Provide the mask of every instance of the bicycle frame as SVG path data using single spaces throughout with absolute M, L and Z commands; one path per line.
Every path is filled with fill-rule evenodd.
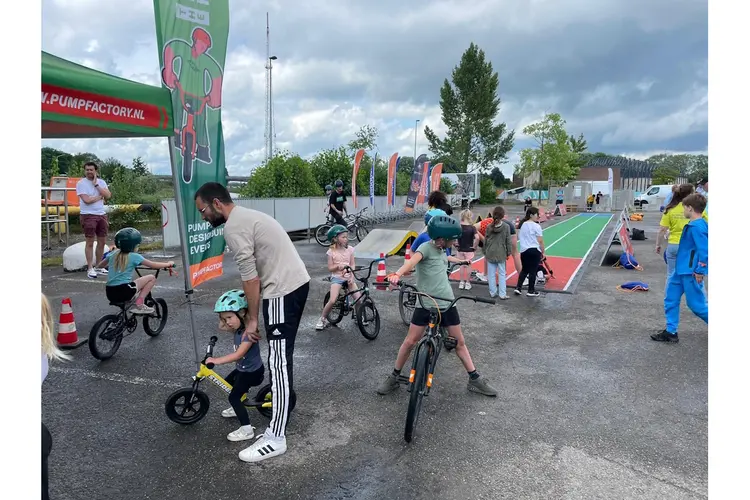
M 344 269 L 346 270 L 354 275 L 355 279 L 363 284 L 363 288 L 356 290 L 346 292 L 339 300 L 345 300 L 346 297 L 357 293 L 361 293 L 360 297 L 350 304 L 352 306 L 361 300 L 366 296 L 370 296 L 369 286 L 369 282 L 372 272 L 372 267 L 374 264 L 386 260 L 378 258 L 373 260 L 367 268 L 368 270 L 368 275 L 362 278 L 356 276 L 356 273 L 365 269 L 365 267 L 360 267 L 353 269 L 348 266 Z

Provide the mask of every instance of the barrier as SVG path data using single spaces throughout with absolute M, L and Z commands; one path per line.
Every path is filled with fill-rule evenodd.
M 280 222 L 285 231 L 292 232 L 313 229 L 327 220 L 325 209 L 328 203 L 328 198 L 317 197 L 319 198 L 280 198 L 258 199 L 240 198 L 234 199 L 235 204 L 266 213 Z M 162 200 L 162 224 L 163 244 L 164 248 L 172 248 L 179 247 L 180 243 L 179 229 L 176 216 L 176 204 L 174 198 Z M 368 207 L 367 214 L 385 214 L 392 211 L 400 210 L 406 204 L 406 196 L 396 197 L 395 206 L 387 206 L 385 196 L 376 196 L 372 207 L 367 203 L 361 203 L 362 207 Z M 456 201 L 455 195 L 449 195 L 451 204 Z M 348 208 L 352 208 L 350 202 Z
M 600 261 L 600 266 L 604 265 L 606 259 L 610 252 L 612 245 L 616 243 L 620 245 L 622 249 L 622 252 L 626 252 L 634 256 L 634 249 L 629 234 L 629 230 L 622 218 L 622 212 L 621 215 L 616 221 L 613 230 L 610 234 Z

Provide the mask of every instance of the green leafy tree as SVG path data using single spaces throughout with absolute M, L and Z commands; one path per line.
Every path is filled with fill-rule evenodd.
M 377 141 L 379 134 L 377 128 L 367 125 L 363 125 L 355 134 L 355 139 L 354 139 L 348 143 L 348 148 L 351 155 L 358 149 L 365 149 L 366 152 L 377 148 Z
M 575 171 L 574 178 L 577 176 L 579 171 L 586 163 L 586 158 L 584 155 L 587 150 L 587 142 L 581 133 L 577 138 L 573 135 L 569 136 L 570 149 L 576 156 L 571 165 L 573 171 Z
M 100 176 L 106 180 L 112 178 L 117 170 L 123 168 L 127 168 L 123 163 L 116 158 L 110 157 L 100 163 Z
M 351 182 L 351 178 L 353 166 L 353 154 L 349 154 L 346 147 L 340 146 L 341 147 L 322 150 L 312 157 L 309 163 L 316 184 L 322 191 L 327 184 L 333 185 L 336 179 L 341 179 L 347 185 Z
M 452 85 L 446 78 L 440 91 L 440 104 L 443 122 L 448 130 L 445 138 L 441 140 L 431 128 L 425 126 L 424 133 L 430 145 L 429 149 L 434 156 L 442 158 L 444 163 L 455 164 L 461 173 L 470 168 L 476 168 L 483 172 L 489 170 L 493 164 L 507 162 L 507 155 L 514 146 L 514 131 L 506 131 L 506 123 L 494 123 L 501 107 L 498 92 L 499 79 L 490 62 L 485 60 L 485 52 L 472 42 L 452 72 Z
M 489 177 L 497 188 L 507 188 L 511 183 L 511 179 L 506 178 L 502 172 L 499 167 L 494 167 L 490 173 Z
M 297 154 L 292 154 L 286 150 L 278 153 L 267 162 L 254 170 L 248 182 L 241 191 L 243 196 L 255 198 L 273 198 L 319 196 L 323 196 L 324 192 L 316 182 L 310 164 Z
M 678 167 L 666 164 L 655 168 L 652 174 L 652 180 L 653 184 L 674 184 L 676 181 L 680 173 L 680 171 Z
M 534 181 L 546 185 L 559 185 L 575 178 L 578 172 L 575 162 L 579 154 L 572 151 L 568 135 L 564 127 L 565 122 L 558 113 L 545 114 L 544 120 L 526 126 L 523 130 L 524 134 L 533 138 L 537 143 L 537 147 L 523 149 L 520 154 L 520 163 L 517 167 L 517 172 L 525 177 L 538 174 L 539 178 Z
M 453 183 L 452 185 L 451 181 L 445 178 L 441 178 L 440 181 L 440 191 L 447 194 L 453 194 L 454 192 Z
M 483 178 L 480 182 L 480 204 L 495 204 L 497 201 L 497 192 L 496 188 L 491 179 L 487 178 Z
M 79 160 L 75 160 L 71 165 L 68 172 L 68 177 L 75 178 L 81 178 L 85 176 L 84 162 Z
M 142 158 L 143 157 L 138 156 L 132 160 L 132 170 L 136 176 L 144 176 L 150 174 L 149 168 L 146 163 Z

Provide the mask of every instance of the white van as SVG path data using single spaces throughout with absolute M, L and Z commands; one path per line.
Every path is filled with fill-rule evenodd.
M 643 205 L 654 205 L 659 206 L 663 205 L 666 198 L 672 189 L 672 184 L 668 185 L 653 185 L 648 187 L 648 189 L 634 200 L 634 206 L 643 208 Z

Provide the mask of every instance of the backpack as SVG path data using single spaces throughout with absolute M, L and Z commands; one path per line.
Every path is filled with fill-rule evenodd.
M 645 231 L 641 229 L 635 228 L 632 229 L 632 234 L 631 239 L 634 241 L 639 241 L 646 240 Z
M 644 291 L 649 291 L 649 285 L 644 282 L 634 281 L 631 282 L 627 282 L 622 284 L 617 287 L 618 290 L 629 292 Z
M 613 267 L 619 267 L 630 270 L 637 270 L 641 271 L 644 269 L 638 263 L 634 256 L 626 252 L 623 252 L 620 257 L 618 261 Z

